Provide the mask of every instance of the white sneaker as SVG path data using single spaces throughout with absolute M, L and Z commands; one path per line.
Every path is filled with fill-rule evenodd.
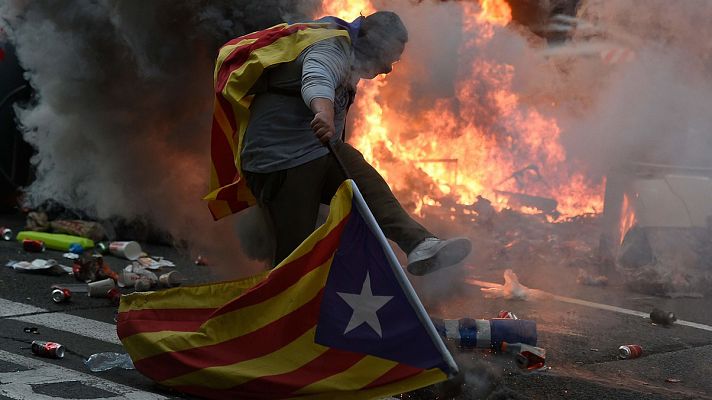
M 425 239 L 420 243 L 408 255 L 408 262 L 407 269 L 410 274 L 421 276 L 446 267 L 454 265 L 462 261 L 471 252 L 471 243 L 469 239 L 461 237 L 445 240 L 432 237 Z

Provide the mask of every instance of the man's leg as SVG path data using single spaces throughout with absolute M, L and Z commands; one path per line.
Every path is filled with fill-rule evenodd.
M 330 158 L 326 156 L 290 169 L 267 174 L 245 173 L 248 185 L 258 201 L 260 206 L 266 209 L 275 235 L 276 248 L 273 267 L 277 265 L 296 249 L 314 230 L 317 218 L 326 168 Z
M 469 239 L 463 237 L 443 240 L 437 238 L 408 214 L 402 207 L 383 178 L 363 157 L 361 153 L 348 144 L 339 142 L 335 148 L 346 169 L 357 184 L 366 202 L 386 237 L 397 243 L 402 250 L 408 254 L 408 271 L 415 275 L 423 275 L 445 267 L 454 265 L 462 261 L 471 252 L 471 244 Z M 344 178 L 334 158 L 330 157 L 334 166 L 329 168 L 325 193 L 333 193 Z
M 378 172 L 365 160 L 360 152 L 348 144 L 339 142 L 335 148 L 349 173 L 356 183 L 372 213 L 387 238 L 396 242 L 403 251 L 408 253 L 426 238 L 435 236 L 424 227 L 413 219 L 403 208 L 393 194 L 389 186 Z M 329 168 L 329 173 L 327 181 L 327 186 L 330 190 L 341 183 L 344 179 L 343 175 L 331 156 L 333 166 Z

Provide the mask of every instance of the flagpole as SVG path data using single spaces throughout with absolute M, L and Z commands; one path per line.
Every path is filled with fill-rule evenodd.
M 456 375 L 459 371 L 458 367 L 449 351 L 434 326 L 424 307 L 420 301 L 413 287 L 405 274 L 392 249 L 381 229 L 367 205 L 355 182 L 352 179 L 352 186 L 354 195 L 355 203 L 364 219 L 366 223 L 374 234 L 385 253 L 391 267 L 401 287 L 407 295 L 409 301 L 412 307 L 414 307 L 417 315 L 425 327 L 429 335 L 451 369 L 448 374 L 450 378 Z

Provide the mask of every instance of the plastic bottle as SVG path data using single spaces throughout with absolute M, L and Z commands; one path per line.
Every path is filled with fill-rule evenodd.
M 92 354 L 88 359 L 84 361 L 85 365 L 93 372 L 105 371 L 117 367 L 129 370 L 135 369 L 132 361 L 129 355 L 125 353 L 105 352 L 101 353 Z
M 502 342 L 513 343 L 522 343 L 536 347 L 537 337 L 536 322 L 531 320 L 512 319 L 508 318 L 480 319 L 465 318 L 454 320 L 432 318 L 433 324 L 442 337 L 457 341 L 460 348 L 489 348 L 497 351 L 501 351 Z

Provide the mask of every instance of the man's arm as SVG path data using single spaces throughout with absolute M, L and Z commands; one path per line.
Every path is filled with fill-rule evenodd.
M 348 42 L 341 38 L 334 38 L 319 42 L 306 50 L 303 64 L 302 77 L 302 97 L 305 102 L 316 115 L 311 123 L 311 127 L 315 133 L 316 137 L 323 143 L 327 143 L 335 134 L 334 112 L 334 98 L 336 88 L 346 79 L 350 67 Z

